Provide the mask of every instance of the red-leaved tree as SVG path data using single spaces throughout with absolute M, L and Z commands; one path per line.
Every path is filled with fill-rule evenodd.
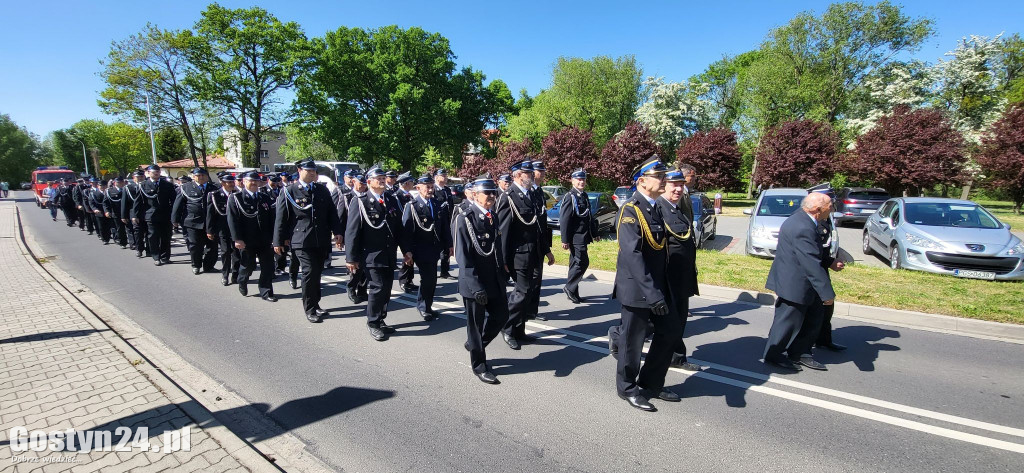
M 723 128 L 716 128 L 708 131 L 699 131 L 689 138 L 682 140 L 676 150 L 676 156 L 679 164 L 689 164 L 697 170 L 698 175 L 697 190 L 705 191 L 714 189 L 733 190 L 739 187 L 740 181 L 738 177 L 738 173 L 741 166 L 741 155 L 737 145 L 736 132 Z
M 834 174 L 836 156 L 839 145 L 838 135 L 829 124 L 810 120 L 797 120 L 782 123 L 768 130 L 762 138 L 756 152 L 756 168 L 754 176 L 754 182 L 765 187 L 805 187 L 829 180 Z
M 598 157 L 593 140 L 592 132 L 572 126 L 549 132 L 542 142 L 542 151 L 548 178 L 553 178 L 563 185 L 569 185 L 571 173 L 578 168 L 583 168 L 592 173 L 598 166 Z
M 607 142 L 602 151 L 600 166 L 593 170 L 595 176 L 607 179 L 618 185 L 631 185 L 630 178 L 634 168 L 653 154 L 661 154 L 661 150 L 646 127 L 637 122 L 630 122 L 626 127 Z
M 899 106 L 891 114 L 880 118 L 875 127 L 857 138 L 854 151 L 844 159 L 844 167 L 852 179 L 862 181 L 870 181 L 895 195 L 906 193 L 916 195 L 923 188 L 930 188 L 938 184 L 956 183 L 962 180 L 966 162 L 964 138 L 939 109 L 911 109 L 905 106 Z
M 495 158 L 488 159 L 481 154 L 464 160 L 463 164 L 456 173 L 458 177 L 469 181 L 489 171 L 494 179 L 507 172 L 512 163 L 520 162 L 537 154 L 533 150 L 532 144 L 527 138 L 520 141 L 512 141 L 500 144 Z
M 985 176 L 985 185 L 992 189 L 1006 193 L 1013 202 L 1013 211 L 1019 215 L 1024 204 L 1024 104 L 1016 104 L 1006 110 L 1001 118 L 994 123 L 982 138 L 980 151 L 976 158 Z

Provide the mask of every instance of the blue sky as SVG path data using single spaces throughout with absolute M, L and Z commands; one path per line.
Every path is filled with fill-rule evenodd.
M 461 65 L 469 65 L 505 82 L 515 92 L 525 87 L 532 95 L 549 84 L 551 67 L 558 56 L 635 55 L 647 75 L 663 75 L 669 80 L 683 80 L 718 59 L 757 47 L 769 30 L 805 10 L 823 11 L 830 2 L 798 1 L 547 1 L 466 2 L 460 1 L 225 1 L 219 3 L 230 8 L 260 5 L 283 20 L 299 22 L 308 36 L 319 36 L 342 25 L 373 28 L 384 25 L 419 26 L 448 37 Z M 180 0 L 174 2 L 2 0 L 0 26 L 0 111 L 40 136 L 84 118 L 105 118 L 95 103 L 103 84 L 97 73 L 112 41 L 123 39 L 151 22 L 163 28 L 176 29 L 191 27 L 209 2 Z M 910 16 L 933 18 L 937 32 L 915 56 L 933 62 L 955 46 L 960 37 L 972 34 L 992 36 L 1001 33 L 1024 32 L 1024 11 L 1018 1 L 897 1 Z

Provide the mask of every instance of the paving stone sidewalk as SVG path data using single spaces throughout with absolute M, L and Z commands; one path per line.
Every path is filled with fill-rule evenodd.
M 275 471 L 274 467 L 197 406 L 193 400 L 166 380 L 152 379 L 153 373 L 146 375 L 146 361 L 59 285 L 33 259 L 19 240 L 14 202 L 0 202 L 0 429 L 0 472 L 42 471 L 103 472 L 138 471 L 212 472 L 235 471 Z M 160 451 L 105 451 L 84 453 L 69 451 L 14 451 L 10 438 L 12 427 L 46 431 L 66 430 L 110 432 L 115 444 L 120 438 L 117 427 L 148 428 L 150 447 L 161 447 Z M 189 427 L 190 451 L 163 452 L 163 435 Z

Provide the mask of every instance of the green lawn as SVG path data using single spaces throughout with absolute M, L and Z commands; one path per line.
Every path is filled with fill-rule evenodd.
M 1024 214 L 1019 215 L 1013 213 L 1013 207 L 1012 202 L 987 200 L 977 199 L 976 202 L 984 207 L 1002 221 L 1011 225 L 1013 231 L 1024 231 Z
M 962 279 L 942 275 L 859 265 L 850 265 L 843 271 L 832 276 L 838 300 L 845 302 L 1002 322 L 1024 324 L 1024 282 L 999 282 Z M 698 256 L 699 282 L 706 284 L 766 292 L 764 285 L 771 261 L 743 255 L 724 254 L 714 251 L 700 250 Z M 591 268 L 611 271 L 615 271 L 617 248 L 615 241 L 603 241 L 590 245 Z M 557 264 L 568 265 L 568 252 L 557 245 L 554 252 Z

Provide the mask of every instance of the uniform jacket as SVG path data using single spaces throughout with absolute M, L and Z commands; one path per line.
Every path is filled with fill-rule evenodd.
M 616 226 L 619 249 L 612 297 L 620 300 L 621 304 L 632 307 L 645 308 L 666 300 L 666 234 L 661 213 L 637 190 L 620 210 Z
M 106 200 L 106 194 L 97 187 L 88 189 L 85 207 L 88 212 L 100 217 L 105 217 L 104 210 L 104 204 Z M 100 214 L 94 213 L 98 210 Z
M 559 228 L 563 243 L 577 245 L 590 244 L 597 233 L 597 221 L 594 215 L 594 209 L 591 209 L 589 197 L 586 192 L 581 192 L 573 188 L 570 192 L 566 193 L 561 200 L 559 210 Z
M 805 211 L 800 210 L 791 215 L 780 227 L 778 244 L 775 257 L 767 278 L 766 288 L 775 292 L 779 298 L 799 304 L 809 304 L 815 301 L 816 296 L 823 301 L 833 299 L 835 295 L 827 268 L 834 260 L 823 251 L 824 236 Z
M 329 190 L 321 183 L 313 182 L 310 187 L 299 181 L 284 187 L 276 204 L 276 216 L 273 246 L 287 246 L 283 243 L 290 240 L 291 247 L 295 249 L 320 249 L 329 248 L 332 243 L 332 235 L 344 236 L 345 228 L 339 217 L 338 212 Z
M 219 188 L 216 192 L 212 192 L 207 194 L 209 201 L 206 207 L 205 229 L 208 234 L 215 235 L 225 234 L 230 236 L 230 231 L 227 220 L 228 206 L 232 193 L 227 192 L 224 188 Z
M 58 187 L 58 192 L 57 196 L 54 200 L 55 204 L 61 207 L 66 208 L 74 208 L 74 202 L 72 198 L 72 186 L 63 185 Z
M 409 247 L 408 237 L 403 229 L 401 219 L 402 211 L 394 195 L 382 194 L 379 201 L 368 192 L 363 195 L 352 199 L 349 205 L 347 225 L 345 230 L 346 246 L 346 260 L 350 263 L 359 263 L 366 267 L 395 268 L 397 263 L 395 250 L 400 247 L 403 254 L 407 252 Z
M 275 212 L 272 207 L 273 199 L 267 192 L 253 192 L 251 196 L 243 189 L 233 194 L 228 202 L 227 223 L 232 240 L 242 241 L 248 246 L 270 246 L 273 241 Z
M 207 228 L 206 223 L 208 211 L 207 207 L 210 201 L 209 194 L 216 192 L 220 189 L 216 184 L 209 182 L 202 187 L 195 182 L 187 182 L 180 187 L 180 192 L 173 203 L 171 221 L 180 222 L 184 227 L 202 230 Z
M 542 255 L 550 252 L 553 238 L 553 231 L 548 225 L 547 220 L 546 195 L 540 187 L 535 185 L 530 193 L 533 203 L 538 212 L 539 217 L 538 222 L 540 238 L 540 251 Z
M 432 198 L 425 202 L 422 198 L 414 198 L 404 206 L 402 221 L 404 232 L 408 235 L 411 243 L 410 248 L 414 259 L 436 262 L 440 257 L 440 253 L 443 249 L 452 247 L 452 232 L 448 225 L 451 220 L 445 207 L 436 199 Z
M 132 219 L 132 217 L 141 221 L 145 220 L 144 215 L 144 210 L 145 202 L 139 190 L 138 184 L 134 182 L 127 182 L 122 192 L 121 209 L 122 218 Z M 139 213 L 135 208 L 140 205 L 144 207 Z
M 173 184 L 162 179 L 155 181 L 148 179 L 139 185 L 140 197 L 134 204 L 132 218 L 138 218 L 137 215 L 142 215 L 147 222 L 165 222 L 169 224 L 171 221 L 171 211 L 176 195 L 175 188 Z
M 449 218 L 453 218 L 454 201 L 451 190 L 448 186 L 435 186 L 434 198 L 436 199 L 449 209 Z
M 72 199 L 74 203 L 76 208 L 79 206 L 84 206 L 83 191 L 90 188 L 83 185 L 76 185 L 72 190 Z
M 685 298 L 698 294 L 696 260 L 696 249 L 692 227 L 692 221 L 687 215 L 683 204 L 689 202 L 681 198 L 679 207 L 674 206 L 663 197 L 659 197 L 656 201 L 656 206 L 661 215 L 668 233 L 667 258 L 668 258 L 667 277 L 669 282 L 668 287 L 674 297 Z
M 519 186 L 514 185 L 504 194 L 500 195 L 495 206 L 502 237 L 501 243 L 503 254 L 510 258 L 517 253 L 524 253 L 537 252 L 544 255 L 543 243 L 541 236 L 541 221 L 546 221 L 546 217 L 540 212 L 529 190 L 525 194 Z
M 122 200 L 124 192 L 115 186 L 108 186 L 105 192 L 106 198 L 104 202 L 104 213 L 109 213 L 111 218 L 119 220 L 123 217 L 121 217 Z
M 455 257 L 460 270 L 459 285 L 460 296 L 471 298 L 483 290 L 491 300 L 506 298 L 505 285 L 506 279 L 504 257 L 501 244 L 501 231 L 493 211 L 490 218 L 475 205 L 468 205 L 464 212 L 460 212 L 455 218 Z

